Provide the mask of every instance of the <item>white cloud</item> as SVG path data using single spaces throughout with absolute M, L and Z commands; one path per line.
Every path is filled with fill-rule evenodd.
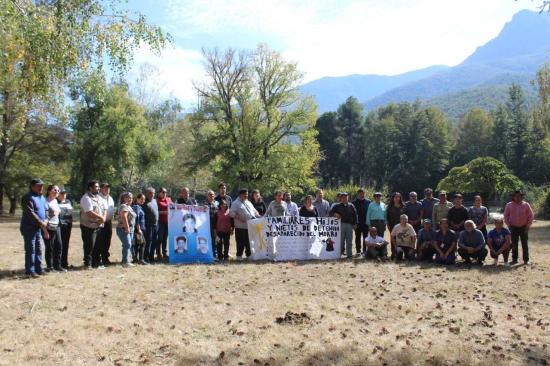
M 147 47 L 142 47 L 135 55 L 134 66 L 129 75 L 129 79 L 135 79 L 139 73 L 139 69 L 142 64 L 149 64 L 158 68 L 158 74 L 151 77 L 159 79 L 154 83 L 158 86 L 161 98 L 166 98 L 174 96 L 181 100 L 188 107 L 197 101 L 196 93 L 193 87 L 193 81 L 199 81 L 203 79 L 204 75 L 204 71 L 202 65 L 202 56 L 200 52 L 195 50 L 187 50 L 175 47 L 171 47 L 163 51 L 160 56 L 155 55 Z
M 159 59 L 144 50 L 136 56 L 136 62 L 149 62 L 160 68 L 168 91 L 187 102 L 195 100 L 191 81 L 203 77 L 199 48 L 204 45 L 230 45 L 236 48 L 243 47 L 243 40 L 249 45 L 264 42 L 281 51 L 289 59 L 298 62 L 300 69 L 306 73 L 306 81 L 324 76 L 337 76 L 357 73 L 396 74 L 436 64 L 454 65 L 459 63 L 474 51 L 479 46 L 494 38 L 514 13 L 525 8 L 536 9 L 536 1 L 526 0 L 465 0 L 458 2 L 454 0 L 303 0 L 168 0 L 164 8 L 165 27 L 176 37 L 178 47 L 165 51 Z

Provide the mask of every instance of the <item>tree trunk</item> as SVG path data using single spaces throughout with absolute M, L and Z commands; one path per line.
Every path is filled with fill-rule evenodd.
M 11 216 L 15 215 L 15 213 L 17 206 L 17 199 L 15 195 L 11 196 L 10 195 L 9 200 L 10 204 L 9 213 Z
M 3 203 L 4 195 L 4 183 L 0 183 L 0 215 L 3 215 L 4 213 L 4 207 Z

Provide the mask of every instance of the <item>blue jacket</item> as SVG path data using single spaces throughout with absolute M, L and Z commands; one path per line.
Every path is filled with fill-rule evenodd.
M 20 231 L 35 231 L 40 229 L 41 223 L 45 220 L 47 216 L 48 206 L 45 197 L 40 194 L 37 194 L 31 191 L 30 191 L 23 196 L 21 201 L 21 205 L 23 212 L 21 219 L 20 226 Z
M 145 212 L 141 206 L 137 204 L 133 204 L 135 205 L 132 205 L 132 208 L 136 214 L 136 227 L 139 225 L 142 231 L 144 232 L 146 228 Z

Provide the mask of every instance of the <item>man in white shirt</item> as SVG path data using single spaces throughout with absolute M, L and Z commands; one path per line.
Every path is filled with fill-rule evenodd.
M 88 191 L 82 197 L 80 201 L 81 210 L 80 211 L 80 222 L 81 234 L 83 242 L 84 258 L 84 263 L 85 267 L 104 268 L 100 261 L 100 255 L 98 239 L 98 234 L 106 219 L 106 212 L 102 201 L 99 196 L 99 183 L 91 180 L 88 184 Z
M 111 244 L 112 236 L 112 220 L 114 216 L 115 204 L 113 199 L 110 195 L 110 187 L 109 183 L 105 182 L 100 185 L 99 199 L 100 198 L 102 202 L 106 212 L 106 217 L 104 225 L 100 230 L 98 234 L 98 242 L 100 253 L 101 258 L 104 265 L 110 265 L 111 263 L 109 259 L 110 254 L 109 252 Z
M 388 242 L 382 237 L 378 236 L 376 227 L 372 226 L 369 230 L 369 234 L 365 239 L 365 244 L 367 249 L 365 253 L 365 257 L 375 259 L 379 261 L 385 261 L 387 258 L 387 248 Z
M 324 199 L 324 192 L 320 189 L 319 188 L 316 192 L 316 198 L 313 202 L 313 205 L 317 210 L 319 217 L 327 217 L 329 216 L 331 207 L 328 201 Z
M 288 191 L 284 193 L 283 198 L 284 200 L 287 204 L 287 212 L 289 216 L 299 216 L 299 209 L 296 203 L 291 200 L 291 192 Z
M 237 246 L 237 261 L 242 259 L 243 252 L 245 252 L 247 258 L 251 255 L 251 251 L 248 233 L 248 226 L 247 221 L 261 216 L 248 199 L 248 189 L 241 189 L 239 192 L 239 196 L 232 204 L 230 211 L 230 216 L 234 219 L 235 233 L 235 238 Z

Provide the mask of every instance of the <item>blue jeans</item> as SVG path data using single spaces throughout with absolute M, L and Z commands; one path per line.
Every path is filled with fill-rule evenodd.
M 128 255 L 132 246 L 133 232 L 131 229 L 129 233 L 125 233 L 125 232 L 123 228 L 117 227 L 116 232 L 122 244 L 122 263 L 128 263 Z
M 41 240 L 42 236 L 41 229 L 34 230 L 21 230 L 24 239 L 25 259 L 25 274 L 38 273 L 43 273 L 42 262 L 42 255 Z

